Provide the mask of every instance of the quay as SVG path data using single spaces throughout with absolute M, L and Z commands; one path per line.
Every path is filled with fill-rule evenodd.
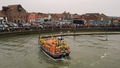
M 52 36 L 56 37 L 63 36 L 72 36 L 85 35 L 107 35 L 105 34 L 110 35 L 115 35 L 120 34 L 120 32 L 106 32 L 108 33 L 104 32 L 80 32 L 76 33 L 68 33 L 56 34 L 52 35 L 52 34 L 47 35 L 43 35 L 42 34 L 43 38 L 48 38 Z
M 35 30 L 31 30 L 21 31 L 7 32 L 0 32 L 0 37 L 2 37 L 6 36 L 4 37 L 9 36 L 13 36 L 26 35 L 35 34 L 39 34 L 37 35 L 42 34 L 43 35 L 44 34 L 43 38 L 44 37 L 51 37 L 52 35 L 57 36 L 67 36 L 82 35 L 102 35 L 109 34 L 107 35 L 114 34 L 120 34 L 120 29 L 115 28 L 117 29 L 113 28 L 115 29 L 110 29 L 110 28 L 106 30 L 107 29 L 91 29 L 93 28 L 87 29 L 79 29 L 67 28 L 65 29 L 55 29 L 52 31 L 51 29 L 47 29 Z

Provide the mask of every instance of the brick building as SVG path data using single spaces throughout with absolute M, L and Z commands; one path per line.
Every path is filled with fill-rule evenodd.
M 21 22 L 25 22 L 27 19 L 27 13 L 25 9 L 19 4 L 17 5 L 12 5 L 4 6 L 3 5 L 2 10 L 8 19 L 9 22 L 13 22 L 16 23 Z

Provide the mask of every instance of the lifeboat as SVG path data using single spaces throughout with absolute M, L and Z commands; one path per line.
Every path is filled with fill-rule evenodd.
M 68 57 L 70 53 L 70 49 L 68 45 L 60 38 L 50 37 L 52 38 L 46 39 L 44 40 L 41 35 L 39 39 L 40 44 L 40 48 L 48 55 L 54 59 L 59 59 L 63 58 Z

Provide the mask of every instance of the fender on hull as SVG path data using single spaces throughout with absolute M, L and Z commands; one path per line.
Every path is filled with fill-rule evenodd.
M 52 58 L 55 59 L 59 59 L 63 58 L 68 57 L 70 53 L 66 53 L 58 54 L 53 54 L 46 50 L 45 49 L 43 46 L 40 47 L 42 50 L 43 51 Z

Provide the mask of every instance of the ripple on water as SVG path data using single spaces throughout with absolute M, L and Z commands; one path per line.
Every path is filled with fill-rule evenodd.
M 86 35 L 76 36 L 75 40 L 74 38 L 73 40 L 73 36 L 70 36 L 64 37 L 68 44 L 69 44 L 71 51 L 70 58 L 66 60 L 59 61 L 55 61 L 46 56 L 42 51 L 41 53 L 38 43 L 38 35 L 29 35 L 25 36 L 19 36 L 7 38 L 0 40 L 0 61 L 1 59 L 0 66 L 2 68 L 104 68 L 106 65 L 106 68 L 119 68 L 120 66 L 120 60 L 119 62 L 120 56 L 120 45 L 119 47 L 120 38 L 119 40 L 120 35 L 113 35 L 107 37 L 111 40 L 106 41 L 102 41 L 98 39 L 104 39 L 104 37 L 102 36 L 96 36 Z

